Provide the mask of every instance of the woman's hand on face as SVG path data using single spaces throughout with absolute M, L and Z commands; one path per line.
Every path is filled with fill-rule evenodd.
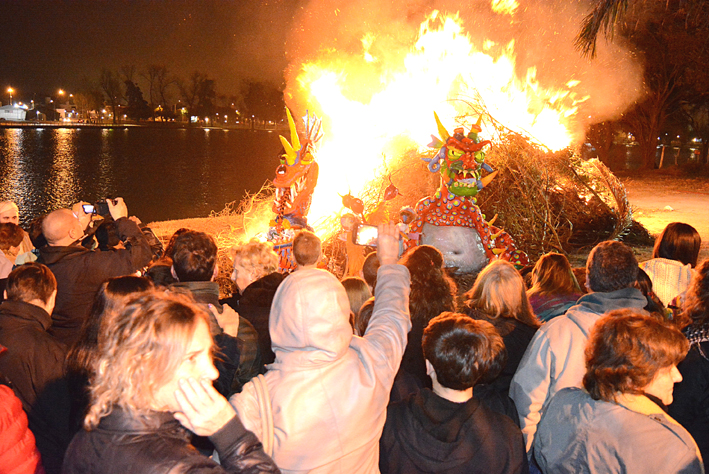
M 187 379 L 179 379 L 179 388 L 175 392 L 175 397 L 181 408 L 181 412 L 177 412 L 173 415 L 183 426 L 198 435 L 203 436 L 210 436 L 218 431 L 228 423 L 237 414 L 226 399 L 213 388 L 212 382 L 206 379 L 197 380 L 191 377 Z

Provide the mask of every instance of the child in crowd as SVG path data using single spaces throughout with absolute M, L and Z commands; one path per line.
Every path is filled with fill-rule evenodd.
M 445 312 L 430 321 L 424 332 L 422 347 L 433 389 L 424 389 L 404 401 L 394 403 L 389 406 L 384 430 L 380 442 L 380 469 L 383 474 L 390 473 L 444 472 L 454 473 L 528 473 L 528 468 L 522 432 L 509 417 L 489 410 L 473 394 L 473 386 L 489 371 L 499 371 L 504 364 L 505 347 L 502 339 L 491 323 L 472 319 L 464 314 Z
M 321 255 L 321 240 L 312 232 L 305 230 L 301 230 L 296 235 L 293 241 L 293 245 L 292 249 L 294 258 L 297 264 L 296 270 L 316 268 Z

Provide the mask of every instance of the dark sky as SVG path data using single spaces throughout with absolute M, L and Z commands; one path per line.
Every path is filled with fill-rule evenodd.
M 300 103 L 297 77 L 304 63 L 326 59 L 335 66 L 355 58 L 361 61 L 363 35 L 375 34 L 372 52 L 379 58 L 370 71 L 377 83 L 391 71 L 401 67 L 417 36 L 423 19 L 434 10 L 459 14 L 466 31 L 479 46 L 489 37 L 502 46 L 514 39 L 518 76 L 524 77 L 528 68 L 534 66 L 542 86 L 566 84 L 570 78 L 581 81 L 576 94 L 592 98 L 584 103 L 584 115 L 598 122 L 618 114 L 641 94 L 642 70 L 634 55 L 620 44 L 599 43 L 599 56 L 593 61 L 581 57 L 572 44 L 582 19 L 590 9 L 592 0 L 518 0 L 520 5 L 513 17 L 493 12 L 490 0 L 241 0 L 0 0 L 0 100 L 7 103 L 7 86 L 14 87 L 16 99 L 28 101 L 34 94 L 55 95 L 60 87 L 70 93 L 78 91 L 86 79 L 96 82 L 103 67 L 118 71 L 124 65 L 134 65 L 139 75 L 151 64 L 165 65 L 170 73 L 185 79 L 196 70 L 215 80 L 218 95 L 237 96 L 243 79 L 268 80 L 279 85 L 287 79 L 286 104 L 304 110 L 312 104 Z M 147 84 L 138 74 L 137 81 L 147 97 Z M 361 78 L 355 74 L 347 79 L 355 82 Z
M 281 83 L 286 65 L 285 42 L 294 14 L 299 7 L 299 0 L 129 0 L 0 0 L 0 86 L 2 101 L 7 102 L 7 86 L 13 86 L 17 96 L 29 99 L 33 93 L 55 94 L 59 87 L 70 92 L 80 87 L 84 79 L 96 80 L 102 67 L 117 69 L 124 65 L 134 65 L 139 74 L 151 64 L 164 64 L 171 73 L 184 77 L 197 70 L 216 80 L 218 93 L 230 95 L 237 92 L 242 78 L 256 78 Z

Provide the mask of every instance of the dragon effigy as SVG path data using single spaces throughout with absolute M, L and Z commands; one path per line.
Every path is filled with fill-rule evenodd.
M 520 268 L 529 263 L 527 255 L 516 247 L 510 235 L 488 222 L 477 205 L 475 196 L 497 174 L 485 161 L 485 148 L 491 146 L 490 140 L 480 140 L 481 118 L 465 136 L 463 128 L 456 128 L 451 136 L 434 112 L 440 138 L 434 136 L 430 147 L 440 149 L 433 158 L 425 158 L 429 171 L 441 174 L 441 186 L 434 196 L 425 197 L 418 202 L 415 208 L 415 217 L 409 216 L 407 233 L 409 237 L 407 247 L 422 244 L 430 244 L 439 248 L 446 257 L 448 267 L 457 267 L 459 271 L 477 271 L 493 259 L 507 260 Z
M 312 200 L 313 192 L 317 183 L 319 170 L 315 157 L 317 144 L 322 137 L 322 127 L 321 120 L 314 115 L 307 113 L 303 118 L 305 129 L 305 136 L 303 140 L 299 138 L 295 123 L 290 111 L 286 109 L 291 137 L 290 141 L 283 136 L 279 136 L 284 149 L 280 164 L 277 168 L 273 182 L 276 189 L 272 209 L 276 216 L 270 224 L 267 238 L 273 245 L 280 258 L 279 266 L 283 270 L 289 270 L 295 268 L 296 264 L 292 256 L 292 242 L 296 231 L 308 227 L 307 216 Z

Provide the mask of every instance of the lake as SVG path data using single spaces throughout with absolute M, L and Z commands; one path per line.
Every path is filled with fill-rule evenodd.
M 248 193 L 256 193 L 267 180 L 273 180 L 282 146 L 275 131 L 232 129 L 130 127 L 113 129 L 85 128 L 0 128 L 0 200 L 14 200 L 20 208 L 22 226 L 38 215 L 63 207 L 68 207 L 80 200 L 91 202 L 108 197 L 123 196 L 130 212 L 146 223 L 153 221 L 208 216 L 211 211 L 221 211 L 228 202 L 239 201 Z

